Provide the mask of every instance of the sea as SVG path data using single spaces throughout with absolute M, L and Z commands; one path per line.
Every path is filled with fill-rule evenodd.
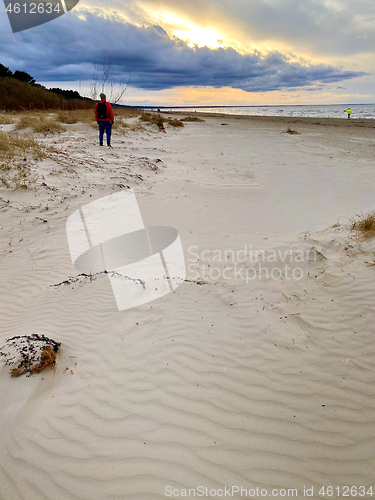
M 352 111 L 351 118 L 370 119 L 375 119 L 375 104 L 349 104 L 343 105 L 339 104 L 337 105 L 287 105 L 265 106 L 244 106 L 236 107 L 232 106 L 194 107 L 183 107 L 163 108 L 163 112 L 172 111 L 206 112 L 211 113 L 239 115 L 262 116 L 306 117 L 325 118 L 347 118 L 346 110 L 349 106 Z

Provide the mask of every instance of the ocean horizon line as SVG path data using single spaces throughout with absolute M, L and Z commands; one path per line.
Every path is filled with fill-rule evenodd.
M 334 104 L 280 104 L 258 105 L 201 105 L 177 106 L 155 105 L 126 105 L 126 107 L 146 108 L 149 109 L 151 108 L 156 109 L 181 109 L 216 108 L 253 108 L 276 107 L 317 107 L 340 106 L 370 106 L 375 105 L 375 103 L 362 103 L 358 104 L 352 103 L 338 103 Z

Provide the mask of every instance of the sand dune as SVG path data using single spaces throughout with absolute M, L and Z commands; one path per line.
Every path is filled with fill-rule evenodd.
M 322 486 L 365 486 L 367 490 L 374 485 L 375 439 L 373 300 L 375 289 L 374 242 L 361 242 L 347 229 L 345 217 L 373 209 L 372 130 L 302 124 L 299 136 L 283 135 L 284 121 L 241 120 L 226 115 L 224 128 L 220 117 L 206 117 L 206 123 L 188 123 L 183 130 L 168 130 L 166 135 L 151 131 L 114 137 L 113 152 L 96 146 L 96 132 L 88 126 L 74 126 L 60 136 L 43 139 L 61 152 L 38 166 L 37 191 L 0 191 L 1 230 L 0 289 L 2 300 L 0 319 L 0 343 L 11 336 L 40 332 L 62 343 L 55 371 L 47 369 L 38 375 L 11 379 L 6 367 L 0 368 L 0 500 L 163 499 L 168 485 L 179 490 L 202 486 L 215 489 L 237 485 L 249 489 L 297 489 L 300 497 L 304 487 L 314 487 L 314 499 Z M 187 281 L 172 294 L 125 312 L 118 312 L 110 285 L 105 275 L 54 286 L 77 274 L 71 263 L 65 230 L 66 218 L 84 204 L 130 186 L 135 190 L 145 224 L 173 226 L 180 232 L 188 268 Z M 315 249 L 317 260 L 308 262 L 303 280 L 247 279 L 223 272 L 231 263 L 212 260 L 214 251 L 239 250 L 252 249 Z M 193 271 L 210 265 L 217 273 L 198 280 Z M 200 255 L 200 261 L 193 262 L 193 252 Z

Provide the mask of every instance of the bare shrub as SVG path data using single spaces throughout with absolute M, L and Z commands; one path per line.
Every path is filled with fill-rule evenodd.
M 97 101 L 101 93 L 106 94 L 108 102 L 115 104 L 120 101 L 126 92 L 130 81 L 130 73 L 127 77 L 121 76 L 117 76 L 113 68 L 111 59 L 105 59 L 102 66 L 96 65 L 92 79 L 90 83 L 90 88 L 89 92 L 92 100 Z

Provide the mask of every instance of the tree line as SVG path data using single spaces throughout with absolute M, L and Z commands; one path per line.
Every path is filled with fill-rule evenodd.
M 43 88 L 46 88 L 41 85 L 36 83 L 35 79 L 28 73 L 24 71 L 17 70 L 13 73 L 10 68 L 0 63 L 0 78 L 13 78 L 22 82 L 26 83 Z M 77 91 L 69 90 L 64 90 L 60 88 L 52 88 L 50 89 L 46 89 L 67 99 L 89 99 L 82 96 Z
M 57 88 L 48 89 L 39 83 L 27 72 L 17 70 L 13 72 L 7 67 L 0 63 L 0 110 L 10 111 L 15 110 L 50 109 L 79 109 L 91 107 L 93 103 L 90 98 L 83 97 L 76 91 Z
M 0 63 L 0 110 L 54 109 L 76 109 L 89 108 L 96 101 L 100 99 L 100 94 L 105 92 L 108 101 L 115 105 L 122 99 L 126 92 L 130 81 L 130 73 L 127 79 L 123 77 L 118 79 L 114 71 L 110 60 L 105 60 L 102 66 L 95 65 L 94 72 L 90 84 L 89 92 L 90 98 L 81 96 L 77 91 L 54 88 L 48 89 L 42 85 L 36 82 L 32 75 L 24 71 L 17 70 L 13 72 L 7 67 Z

